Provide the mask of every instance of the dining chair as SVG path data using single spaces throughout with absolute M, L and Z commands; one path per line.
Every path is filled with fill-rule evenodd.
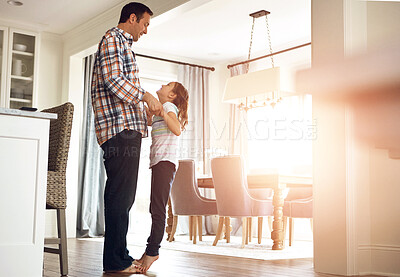
M 61 276 L 68 276 L 68 261 L 67 246 L 66 223 L 65 211 L 66 207 L 66 171 L 68 155 L 69 150 L 74 107 L 72 103 L 68 102 L 59 106 L 43 110 L 41 112 L 52 113 L 56 113 L 58 116 L 56 120 L 50 120 L 50 127 L 49 140 L 48 163 L 47 185 L 46 202 L 46 209 L 56 210 L 57 218 L 57 224 L 58 238 L 45 238 L 44 244 L 58 244 L 57 248 L 44 247 L 44 252 L 51 253 L 59 255 L 60 270 Z
M 212 177 L 215 190 L 218 214 L 220 218 L 216 239 L 214 241 L 213 245 L 216 245 L 221 234 L 224 222 L 221 218 L 228 217 L 242 217 L 242 248 L 248 243 L 249 234 L 248 223 L 252 217 L 273 216 L 273 207 L 271 199 L 259 199 L 255 198 L 249 193 L 247 183 L 247 176 L 245 172 L 242 158 L 240 156 L 232 155 L 213 158 L 211 162 Z M 258 236 L 260 241 L 262 234 L 259 229 Z
M 283 213 L 284 233 L 286 237 L 287 221 L 289 217 L 289 246 L 291 246 L 293 241 L 294 223 L 293 218 L 310 218 L 311 232 L 313 228 L 313 196 L 312 187 L 306 187 L 302 188 L 300 187 L 298 188 L 290 188 L 284 202 Z
M 195 164 L 194 160 L 188 159 L 186 160 L 179 160 L 179 164 L 171 190 L 170 196 L 173 214 L 173 221 L 171 233 L 169 240 L 171 242 L 173 241 L 177 226 L 178 220 L 178 216 L 189 216 L 192 218 L 191 223 L 189 226 L 193 235 L 193 244 L 196 244 L 197 230 L 198 228 L 199 240 L 202 241 L 202 216 L 211 215 L 218 215 L 217 209 L 216 200 L 203 197 L 200 193 L 197 185 L 197 181 L 195 175 Z
M 271 200 L 272 202 L 273 198 L 273 189 L 271 188 L 248 188 L 247 186 L 248 191 L 251 196 L 252 197 L 256 199 Z M 258 233 L 262 234 L 263 222 L 263 217 L 258 217 Z M 267 215 L 268 225 L 269 231 L 272 232 L 272 228 L 273 216 L 272 215 L 268 216 Z M 248 227 L 249 233 L 248 237 L 250 243 L 251 242 L 252 234 L 252 222 L 250 219 L 248 223 L 250 224 Z M 258 244 L 261 244 L 262 236 L 258 236 Z

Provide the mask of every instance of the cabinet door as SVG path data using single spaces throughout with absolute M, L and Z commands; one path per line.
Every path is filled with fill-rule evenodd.
M 0 174 L 1 178 L 0 189 L 0 220 L 1 224 L 0 233 L 0 276 L 15 277 L 42 276 L 45 217 L 46 187 L 47 181 L 48 150 L 49 134 L 49 120 L 11 115 L 0 115 Z
M 6 102 L 9 108 L 17 109 L 24 106 L 27 107 L 31 107 L 35 105 L 35 78 L 37 58 L 37 35 L 33 33 L 24 32 L 16 30 L 10 29 L 8 49 L 8 83 L 6 95 Z
M 7 28 L 1 27 L 0 28 L 0 107 L 6 107 L 6 83 L 7 61 L 7 56 L 8 36 L 8 32 Z

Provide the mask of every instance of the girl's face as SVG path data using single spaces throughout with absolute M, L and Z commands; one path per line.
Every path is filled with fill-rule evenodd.
M 169 101 L 170 103 L 174 99 L 176 95 L 173 91 L 174 87 L 174 83 L 172 82 L 171 82 L 166 85 L 162 85 L 162 87 L 156 92 L 158 96 L 159 100 L 162 104 Z

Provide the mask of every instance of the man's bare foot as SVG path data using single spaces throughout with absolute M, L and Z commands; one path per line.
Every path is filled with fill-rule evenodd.
M 155 262 L 159 257 L 159 255 L 155 256 L 149 256 L 145 254 L 144 253 L 144 257 L 141 258 L 142 261 L 141 268 L 144 274 L 145 273 L 146 273 L 148 269 L 149 269 L 153 262 Z
M 132 264 L 132 265 L 127 268 L 123 269 L 125 270 L 117 271 L 105 271 L 106 273 L 121 274 L 137 274 L 142 273 L 141 267 L 140 269 L 138 266 Z

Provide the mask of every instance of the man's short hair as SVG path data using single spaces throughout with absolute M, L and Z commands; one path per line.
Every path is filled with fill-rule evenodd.
M 122 8 L 119 23 L 125 23 L 129 18 L 132 13 L 136 15 L 137 21 L 138 23 L 142 17 L 143 19 L 143 13 L 148 13 L 152 17 L 153 13 L 150 9 L 150 8 L 145 5 L 141 3 L 135 2 L 131 2 L 127 4 Z

